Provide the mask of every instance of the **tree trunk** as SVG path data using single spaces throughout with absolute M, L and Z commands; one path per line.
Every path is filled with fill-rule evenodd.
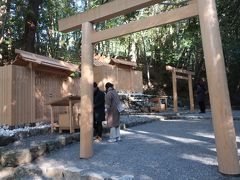
M 148 88 L 151 88 L 150 73 L 150 63 L 148 61 L 146 54 L 146 46 L 144 38 L 144 34 L 141 33 L 141 36 L 143 48 L 144 53 L 143 51 L 144 57 L 144 63 L 142 64 L 144 64 L 146 68 L 147 82 Z
M 37 25 L 38 18 L 39 12 L 39 7 L 42 2 L 42 0 L 29 0 L 28 8 L 27 13 L 25 20 L 25 30 L 23 40 L 23 49 L 26 51 L 35 53 L 35 40 Z
M 9 18 L 10 6 L 11 0 L 3 0 L 3 4 L 0 8 L 1 12 L 0 19 L 0 47 L 3 42 L 4 44 L 4 37 L 10 37 L 10 31 L 7 31 L 5 26 L 7 21 L 8 16 Z M 2 46 L 2 48 L 0 50 L 0 65 L 1 67 L 4 63 L 5 60 L 6 62 L 8 58 L 5 57 L 9 56 L 9 51 L 11 47 L 11 45 L 6 46 Z

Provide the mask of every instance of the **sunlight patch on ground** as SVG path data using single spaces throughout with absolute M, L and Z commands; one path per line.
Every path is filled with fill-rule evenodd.
M 145 137 L 145 142 L 147 142 L 153 144 L 161 144 L 168 145 L 172 145 L 172 143 L 162 140 L 157 138 L 147 137 L 147 140 Z
M 184 159 L 185 159 L 199 162 L 203 164 L 210 165 L 217 165 L 217 160 L 214 158 L 209 157 L 205 157 L 198 155 L 184 154 L 180 157 Z
M 205 133 L 201 132 L 195 132 L 197 133 L 193 133 L 193 135 L 199 136 L 207 138 L 215 139 L 215 138 L 214 134 L 210 133 L 206 133 L 205 131 Z
M 123 130 L 120 130 L 120 134 L 123 135 L 130 135 L 135 133 Z
M 159 144 L 172 145 L 172 143 L 170 143 L 159 138 L 161 138 L 161 135 L 157 133 L 152 133 L 144 131 L 129 130 L 127 131 L 131 131 L 128 133 L 135 134 L 141 134 L 140 138 L 141 137 L 143 139 L 145 140 L 143 141 L 153 144 Z M 154 136 L 156 137 L 153 137 Z
M 187 120 L 179 119 L 162 119 L 161 121 L 174 122 L 185 122 Z
M 152 180 L 152 178 L 146 175 L 140 175 L 140 179 Z
M 214 152 L 216 152 L 216 148 L 207 148 L 210 150 Z
M 240 142 L 240 137 L 238 136 L 236 136 L 236 141 L 239 142 Z
M 156 135 L 156 133 L 151 133 L 144 131 L 135 131 L 142 134 L 149 134 Z
M 175 141 L 187 144 L 191 143 L 192 144 L 206 144 L 206 142 L 198 140 L 187 138 L 173 136 L 161 135 L 164 137 L 172 140 L 176 140 Z
M 156 133 L 148 132 L 139 130 L 135 130 L 129 129 L 126 131 L 129 132 L 131 134 L 138 134 L 149 135 L 156 136 L 160 136 L 160 134 Z
M 64 168 L 64 165 L 62 164 L 58 161 L 53 160 L 49 160 L 46 162 L 40 162 L 42 163 L 38 166 L 43 170 L 46 170 L 47 168 L 54 167 Z

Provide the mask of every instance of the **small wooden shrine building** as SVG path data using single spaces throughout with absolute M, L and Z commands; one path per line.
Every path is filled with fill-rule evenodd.
M 134 62 L 119 59 L 111 58 L 103 58 L 96 56 L 94 58 L 94 65 L 93 69 L 94 75 L 94 82 L 95 80 L 100 88 L 100 89 L 104 90 L 104 85 L 108 82 L 114 83 L 113 84 L 117 91 L 134 92 L 143 92 L 143 86 L 142 71 L 135 70 L 134 68 L 138 65 Z
M 50 121 L 50 108 L 45 104 L 48 102 L 60 97 L 63 97 L 72 94 L 80 94 L 80 78 L 73 78 L 68 75 L 79 70 L 78 66 L 73 64 L 61 61 L 31 53 L 19 50 L 16 50 L 16 58 L 11 65 L 0 67 L 0 124 L 12 125 L 16 125 Z M 67 109 L 60 107 L 55 111 L 59 113 L 64 113 Z
M 80 78 L 79 66 L 73 64 L 20 50 L 15 50 L 16 57 L 11 65 L 0 67 L 0 125 L 17 125 L 41 122 L 50 122 L 51 116 L 51 110 L 48 103 L 60 98 L 61 98 L 71 95 L 80 95 Z M 134 70 L 136 63 L 123 60 L 106 58 L 103 59 L 96 56 L 94 62 L 94 76 L 96 81 L 101 89 L 104 90 L 105 83 L 109 81 L 114 84 L 115 88 L 119 91 L 136 92 L 142 92 L 142 72 Z M 63 114 L 67 112 L 69 108 L 61 106 L 63 107 L 54 107 L 54 120 L 59 121 L 59 114 Z M 74 106 L 73 113 L 78 115 L 80 110 L 80 105 L 79 103 Z M 78 77 L 70 76 L 70 75 L 76 72 L 79 76 Z

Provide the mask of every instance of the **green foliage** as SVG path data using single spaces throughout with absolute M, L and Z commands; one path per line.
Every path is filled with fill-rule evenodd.
M 79 9 L 76 5 L 74 1 L 64 0 L 43 0 L 39 8 L 39 16 L 37 20 L 36 44 L 35 47 L 37 53 L 66 61 L 79 62 L 79 52 L 81 39 L 81 35 L 80 31 L 78 31 L 67 34 L 60 33 L 58 30 L 58 20 L 64 17 L 72 15 L 79 11 Z M 29 9 L 28 2 L 27 0 L 12 0 L 10 4 L 9 14 L 4 31 L 4 40 L 2 45 L 4 59 L 9 61 L 14 59 L 14 48 L 23 49 L 24 42 L 22 38 L 25 31 L 24 27 L 25 23 L 25 18 L 29 12 L 30 14 L 32 9 Z
M 194 71 L 196 74 L 195 80 L 205 76 L 204 56 L 202 47 L 199 21 L 196 17 L 193 18 L 155 28 L 125 36 L 97 43 L 94 48 L 95 52 L 116 57 L 132 60 L 136 60 L 138 67 L 137 69 L 143 70 L 144 74 L 144 81 L 147 83 L 151 82 L 156 89 L 162 88 L 169 92 L 171 88 L 171 74 L 165 71 L 165 66 L 169 65 Z M 81 55 L 81 32 L 77 31 L 65 34 L 58 31 L 58 20 L 98 6 L 113 0 L 42 0 L 39 9 L 39 17 L 37 17 L 36 43 L 35 48 L 37 53 L 58 59 L 78 63 Z M 226 63 L 229 82 L 230 93 L 240 93 L 240 77 L 239 73 L 240 59 L 240 10 L 240 5 L 239 0 L 217 0 L 217 6 L 224 53 Z M 11 60 L 14 58 L 14 48 L 23 48 L 23 36 L 25 31 L 24 27 L 26 19 L 27 13 L 32 12 L 27 0 L 11 0 L 5 5 L 9 8 L 6 22 L 4 28 L 0 29 L 4 38 L 1 48 L 4 61 Z M 151 16 L 180 7 L 186 4 L 186 1 L 178 0 L 165 1 L 161 4 L 157 4 L 134 12 L 105 21 L 95 25 L 97 31 L 111 28 Z
M 240 18 L 239 20 L 240 12 L 240 4 L 238 0 L 229 1 L 225 0 L 218 0 L 217 3 L 218 7 L 218 11 L 219 21 L 222 39 L 223 49 L 226 67 L 227 69 L 227 73 L 229 85 L 230 95 L 234 97 L 236 96 L 240 97 L 240 76 L 239 72 L 240 66 Z M 240 101 L 236 102 L 239 104 Z

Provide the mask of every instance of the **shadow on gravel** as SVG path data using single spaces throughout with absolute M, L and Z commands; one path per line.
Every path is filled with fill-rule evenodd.
M 97 173 L 101 173 L 105 172 L 111 176 L 118 177 L 125 175 L 129 175 L 134 176 L 135 179 L 183 179 L 238 179 L 222 176 L 218 171 L 215 144 L 213 130 L 211 123 L 211 120 L 190 120 L 177 119 L 171 120 L 156 121 L 151 123 L 125 129 L 121 131 L 122 137 L 122 141 L 117 143 L 108 144 L 105 137 L 103 142 L 94 144 L 94 156 L 89 159 L 79 159 L 79 144 L 74 144 L 56 152 L 51 153 L 37 162 L 40 167 L 47 166 L 67 168 L 74 167 Z M 237 128 L 239 127 L 239 123 L 237 123 Z

